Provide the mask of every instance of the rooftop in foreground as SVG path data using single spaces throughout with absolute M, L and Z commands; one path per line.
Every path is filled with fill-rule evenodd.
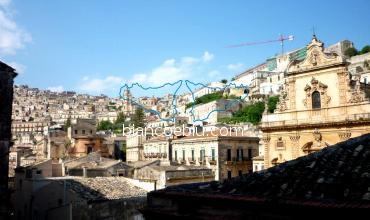
M 272 213 L 292 217 L 294 212 L 299 215 L 298 210 L 316 209 L 325 210 L 337 209 L 342 211 L 330 214 L 338 215 L 343 211 L 354 209 L 370 212 L 370 133 L 326 148 L 321 151 L 279 165 L 264 171 L 247 175 L 222 182 L 214 182 L 198 184 L 180 185 L 149 193 L 148 198 L 148 207 L 144 212 L 154 215 L 178 216 L 191 215 L 195 212 L 204 217 L 200 212 L 207 212 L 206 206 L 226 210 L 236 209 L 231 215 L 235 217 L 247 216 L 262 209 L 262 213 Z M 218 213 L 205 218 L 225 216 L 231 216 L 229 211 L 218 211 Z M 198 201 L 199 207 L 187 214 L 184 210 L 190 207 L 190 202 L 194 208 Z

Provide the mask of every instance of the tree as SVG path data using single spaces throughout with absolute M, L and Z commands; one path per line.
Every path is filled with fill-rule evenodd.
M 99 123 L 98 124 L 97 129 L 98 131 L 102 131 L 111 130 L 113 127 L 112 121 L 111 123 L 109 120 L 104 120 Z
M 67 131 L 70 126 L 71 128 L 71 119 L 69 116 L 64 126 L 64 130 Z
M 137 108 L 134 113 L 133 117 L 132 118 L 132 122 L 135 126 L 136 127 L 144 127 L 145 123 L 145 121 L 144 123 L 145 117 L 144 112 L 142 108 Z
M 126 119 L 126 117 L 123 112 L 119 112 L 117 116 L 117 118 L 114 123 L 113 126 L 112 126 L 115 133 L 121 133 L 122 131 L 123 124 L 125 123 Z
M 204 104 L 217 100 L 221 99 L 223 97 L 223 93 L 222 91 L 218 91 L 216 92 L 204 95 L 200 97 L 196 98 L 194 102 L 188 103 L 186 105 L 186 109 L 189 108 L 191 108 L 193 105 Z
M 351 57 L 359 54 L 358 53 L 358 52 L 356 48 L 352 47 L 350 48 L 348 48 L 344 53 L 346 56 Z
M 276 108 L 277 104 L 279 100 L 279 96 L 277 95 L 278 96 L 273 96 L 269 97 L 268 102 L 268 109 L 269 113 L 273 113 Z
M 233 124 L 243 122 L 250 122 L 255 125 L 260 123 L 265 107 L 265 103 L 263 102 L 258 102 L 256 103 L 247 105 L 247 106 L 240 110 L 234 113 L 232 117 L 230 118 L 222 118 L 218 121 L 224 123 Z
M 115 120 L 115 124 L 122 124 L 126 121 L 126 117 L 123 112 L 119 112 L 117 116 L 117 119 Z
M 359 54 L 364 54 L 370 52 L 370 45 L 365 45 L 367 46 L 364 46 L 361 50 Z
M 222 79 L 220 82 L 225 84 L 229 81 L 227 79 Z

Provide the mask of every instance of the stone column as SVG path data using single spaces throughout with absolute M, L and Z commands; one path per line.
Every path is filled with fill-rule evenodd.
M 300 136 L 298 132 L 296 134 L 289 136 L 291 141 L 291 147 L 292 155 L 292 159 L 295 159 L 299 157 L 299 142 Z
M 264 133 L 262 138 L 264 147 L 264 152 L 265 150 L 264 157 L 264 168 L 266 169 L 270 167 L 270 157 L 269 153 L 270 143 L 270 139 L 271 139 L 268 133 Z
M 337 73 L 338 77 L 338 81 L 339 97 L 340 104 L 343 105 L 347 103 L 347 95 L 346 95 L 348 88 L 347 83 L 348 85 L 349 78 L 347 77 L 349 77 L 345 69 L 343 69 L 343 70 Z

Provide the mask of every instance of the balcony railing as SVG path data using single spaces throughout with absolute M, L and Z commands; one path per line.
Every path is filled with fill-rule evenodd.
M 167 153 L 144 153 L 144 158 L 160 158 L 158 159 L 162 158 L 166 158 L 167 157 Z
M 352 114 L 348 115 L 347 113 L 354 112 L 357 110 L 351 106 L 346 107 L 341 107 L 325 108 L 317 110 L 313 110 L 297 111 L 277 113 L 267 115 L 263 117 L 262 127 L 275 127 L 297 125 L 305 125 L 326 123 L 330 123 L 350 121 L 366 121 L 370 120 L 370 113 L 364 113 Z M 370 106 L 369 104 L 364 104 L 356 107 L 360 109 L 364 109 Z M 329 116 L 332 114 L 336 114 L 335 116 Z M 344 114 L 339 114 L 342 112 Z

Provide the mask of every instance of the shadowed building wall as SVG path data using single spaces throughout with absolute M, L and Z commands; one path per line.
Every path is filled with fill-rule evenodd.
M 0 213 L 3 213 L 4 209 L 6 210 L 6 206 L 7 202 L 7 198 L 3 198 L 7 196 L 8 182 L 8 176 L 9 148 L 11 144 L 11 117 L 12 111 L 13 91 L 13 87 L 14 79 L 17 75 L 13 68 L 0 61 L 0 202 Z

